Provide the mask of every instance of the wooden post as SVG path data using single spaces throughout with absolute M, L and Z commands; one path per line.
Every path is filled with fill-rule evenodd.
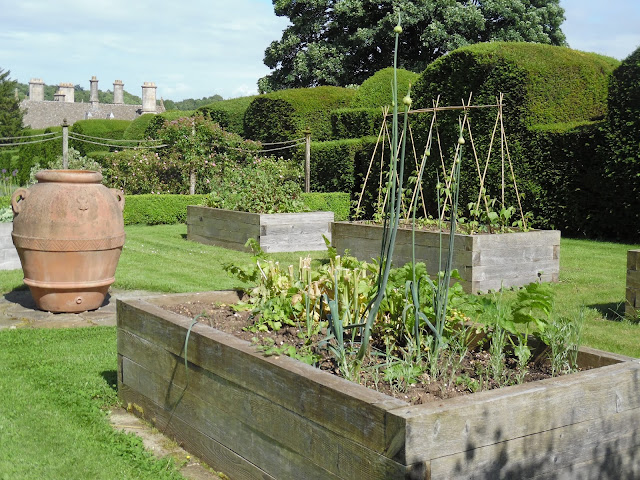
M 62 145 L 63 165 L 63 169 L 68 169 L 68 123 L 66 117 L 63 120 L 62 126 L 63 138 Z
M 194 195 L 195 194 L 196 182 L 196 177 L 195 168 L 192 164 L 191 166 L 190 175 L 190 190 L 189 188 L 190 195 Z M 195 128 L 195 124 L 192 125 L 192 130 L 191 135 L 195 138 L 196 133 Z
M 305 193 L 310 193 L 310 163 L 311 141 L 311 132 L 308 127 L 303 133 L 305 134 Z

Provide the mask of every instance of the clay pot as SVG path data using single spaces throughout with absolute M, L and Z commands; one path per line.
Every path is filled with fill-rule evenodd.
M 19 188 L 13 194 L 11 200 L 14 216 L 12 239 L 19 255 L 24 274 L 24 281 L 29 287 L 36 304 L 40 309 L 55 312 L 79 312 L 95 309 L 102 305 L 110 285 L 114 282 L 116 268 L 125 238 L 123 217 L 124 197 L 120 191 L 108 188 L 101 184 L 102 176 L 100 172 L 75 170 L 43 170 L 36 174 L 38 183 L 28 188 Z

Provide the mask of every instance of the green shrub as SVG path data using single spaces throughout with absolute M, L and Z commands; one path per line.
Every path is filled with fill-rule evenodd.
M 334 212 L 334 217 L 335 221 L 343 221 L 348 220 L 350 209 L 350 197 L 348 193 L 334 192 L 328 193 L 313 192 L 309 193 L 303 193 L 301 197 L 307 210 L 312 211 L 330 211 Z
M 125 131 L 132 122 L 128 120 L 100 119 L 92 119 L 88 120 L 81 120 L 74 123 L 69 129 L 70 134 L 76 133 L 81 139 L 80 135 L 84 135 L 101 139 L 110 139 L 121 140 Z M 92 151 L 111 151 L 111 147 L 70 139 L 69 146 L 75 148 L 83 156 Z M 122 142 L 110 142 L 107 140 L 97 140 L 93 138 L 86 138 L 89 142 L 110 143 L 121 146 Z
M 332 139 L 330 111 L 349 106 L 355 92 L 353 89 L 328 86 L 321 87 L 292 89 L 277 91 L 255 98 L 245 113 L 244 124 L 244 132 L 246 137 L 263 142 L 275 142 L 302 137 L 305 130 L 309 127 L 313 139 L 317 141 Z M 280 117 L 283 111 L 291 111 L 291 115 L 283 122 Z M 288 109 L 283 102 L 289 104 Z M 270 127 L 277 124 L 277 128 Z
M 197 109 L 197 112 L 202 113 L 205 117 L 217 123 L 223 128 L 228 131 L 242 136 L 248 138 L 244 131 L 244 119 L 245 113 L 251 102 L 258 96 L 247 96 L 215 102 Z
M 393 67 L 388 67 L 377 72 L 363 82 L 357 90 L 351 104 L 351 108 L 372 108 L 379 109 L 384 106 L 390 105 L 392 98 L 391 88 L 393 81 Z M 410 85 L 415 84 L 419 77 L 419 74 L 403 69 L 397 69 L 398 91 L 398 104 L 402 104 L 402 99 L 407 93 Z
M 47 168 L 58 156 L 62 154 L 62 137 L 56 139 L 39 143 L 27 144 L 20 146 L 18 150 L 18 167 L 17 182 L 21 185 L 26 184 L 29 180 L 30 172 L 34 165 L 40 165 L 41 168 Z M 50 127 L 45 129 L 31 130 L 26 130 L 26 135 L 35 135 L 52 132 L 61 133 L 63 127 Z
M 125 225 L 140 224 L 154 225 L 161 224 L 165 224 L 186 223 L 188 205 L 200 205 L 204 199 L 205 195 L 180 195 L 168 194 L 158 195 L 147 194 L 143 195 L 129 195 L 125 196 L 125 206 L 123 214 Z
M 174 111 L 162 112 L 162 114 L 154 115 L 150 115 L 152 118 L 148 123 L 144 133 L 145 137 L 156 140 L 159 138 L 159 132 L 168 122 L 182 118 L 187 118 L 193 115 L 195 112 L 183 111 L 179 111 Z
M 210 187 L 212 193 L 205 199 L 204 206 L 256 213 L 292 213 L 304 211 L 304 204 L 301 198 L 302 193 L 301 186 L 303 175 L 302 168 L 298 162 L 281 159 L 263 158 L 257 158 L 252 161 L 238 163 L 234 165 L 228 165 L 223 174 L 212 178 Z
M 335 110 L 330 113 L 331 117 L 332 137 L 336 139 L 359 138 L 367 136 L 377 136 L 382 125 L 383 113 L 381 108 L 349 108 Z
M 123 139 L 130 140 L 142 140 L 147 138 L 146 134 L 146 130 L 149 124 L 156 116 L 151 114 L 145 114 L 139 116 L 131 122 L 123 133 Z

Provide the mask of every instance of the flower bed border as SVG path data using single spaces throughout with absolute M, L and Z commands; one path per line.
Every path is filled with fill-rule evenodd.
M 466 292 L 474 294 L 507 287 L 522 286 L 534 282 L 557 282 L 559 274 L 559 262 L 561 233 L 557 230 L 533 230 L 528 232 L 521 232 L 490 234 L 455 234 L 453 266 L 460 274 L 460 282 Z M 332 227 L 332 245 L 341 253 L 348 249 L 350 254 L 363 261 L 379 257 L 382 232 L 382 226 L 355 222 L 333 222 Z M 440 236 L 436 231 L 415 230 L 416 261 L 425 263 L 430 274 L 435 274 L 439 269 Z M 412 251 L 412 233 L 410 228 L 398 228 L 393 260 L 394 266 L 399 267 L 411 261 Z M 442 269 L 448 253 L 449 233 L 442 233 Z
M 129 409 L 153 424 L 210 465 L 235 478 L 375 479 L 568 478 L 601 478 L 614 467 L 616 474 L 629 479 L 640 474 L 640 360 L 586 348 L 581 349 L 579 363 L 584 366 L 601 367 L 570 375 L 414 406 L 352 383 L 286 357 L 265 357 L 247 342 L 200 323 L 193 325 L 187 350 L 188 374 L 184 364 L 184 343 L 192 319 L 164 310 L 158 306 L 191 300 L 229 302 L 237 300 L 237 292 L 212 292 L 197 294 L 174 294 L 139 300 L 117 300 L 118 378 L 119 396 Z
M 261 214 L 190 205 L 187 209 L 187 239 L 206 244 L 242 251 L 247 251 L 245 244 L 250 237 L 256 239 L 264 252 L 283 252 L 327 250 L 323 235 L 331 239 L 331 225 L 334 220 L 334 212 L 313 212 Z

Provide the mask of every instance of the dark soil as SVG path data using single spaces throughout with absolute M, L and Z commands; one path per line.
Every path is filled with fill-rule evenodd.
M 400 376 L 393 384 L 384 380 L 385 360 L 384 356 L 371 355 L 360 368 L 358 383 L 413 404 L 418 404 L 468 394 L 480 390 L 488 390 L 515 383 L 515 378 L 518 372 L 515 358 L 507 356 L 505 379 L 501 385 L 491 379 L 489 364 L 490 354 L 478 346 L 466 354 L 455 374 L 443 375 L 436 379 L 431 378 L 427 372 L 421 373 L 416 382 L 408 385 Z M 275 349 L 291 344 L 299 348 L 304 347 L 304 341 L 297 335 L 301 332 L 297 327 L 285 326 L 278 331 L 249 331 L 255 320 L 249 311 L 236 311 L 229 306 L 209 304 L 195 301 L 161 307 L 168 310 L 193 319 L 200 314 L 199 321 L 253 343 L 264 352 L 282 354 Z M 321 348 L 314 346 L 312 351 L 319 359 L 315 365 L 321 369 L 340 376 L 340 372 L 333 357 L 326 347 Z M 530 363 L 527 373 L 524 378 L 525 382 L 540 380 L 551 377 L 549 362 L 537 360 Z M 316 344 L 326 337 L 326 332 L 322 332 L 312 340 L 312 344 Z

